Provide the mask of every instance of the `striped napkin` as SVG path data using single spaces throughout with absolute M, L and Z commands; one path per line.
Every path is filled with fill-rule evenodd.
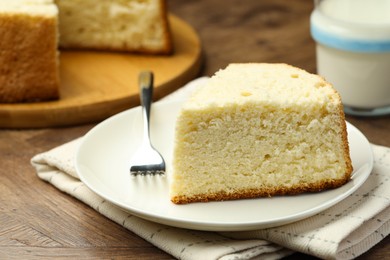
M 71 195 L 85 203 L 100 213 L 138 235 L 166 252 L 179 259 L 280 259 L 297 251 L 326 259 L 352 259 L 364 253 L 387 236 L 390 232 L 390 148 L 375 145 L 371 144 L 374 155 L 374 168 L 367 180 L 360 188 L 348 197 L 334 206 L 316 215 L 294 223 L 278 227 L 251 231 L 233 232 L 211 232 L 190 230 L 172 227 L 148 221 L 130 214 L 126 211 L 112 204 L 96 194 L 80 181 L 74 166 L 74 157 L 83 137 L 77 139 L 48 151 L 35 155 L 31 161 L 37 172 L 38 177 L 52 184 L 61 191 Z M 160 101 L 186 98 L 200 84 L 204 83 L 208 79 L 204 77 L 195 80 Z

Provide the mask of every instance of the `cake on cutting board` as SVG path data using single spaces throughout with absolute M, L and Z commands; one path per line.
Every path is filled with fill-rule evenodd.
M 178 204 L 224 200 L 239 199 L 320 191 L 341 186 L 350 179 L 352 168 L 347 137 L 346 124 L 340 97 L 333 87 L 318 75 L 311 74 L 301 69 L 285 64 L 247 63 L 249 64 L 231 64 L 226 69 L 218 71 L 214 76 L 185 102 L 179 115 L 176 124 L 172 174 L 170 178 L 170 195 L 173 202 Z
M 57 47 L 58 43 L 57 38 L 58 8 L 49 0 L 0 0 L 0 103 L 5 103 L 29 101 L 38 101 L 58 98 L 59 92 L 58 59 Z
M 59 98 L 59 55 L 58 48 L 87 49 L 153 54 L 172 54 L 173 48 L 165 0 L 54 0 L 0 0 L 0 103 L 8 103 L 42 101 L 50 100 Z

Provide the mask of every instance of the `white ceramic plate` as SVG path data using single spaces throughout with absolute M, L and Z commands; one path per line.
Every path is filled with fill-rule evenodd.
M 167 178 L 158 177 L 134 178 L 129 175 L 129 161 L 139 144 L 142 133 L 142 122 L 140 106 L 116 115 L 99 124 L 86 134 L 76 156 L 76 167 L 81 180 L 91 189 L 102 197 L 139 217 L 163 224 L 184 228 L 213 231 L 227 231 L 250 230 L 281 225 L 289 223 L 311 216 L 324 210 L 344 199 L 362 185 L 369 175 L 373 166 L 373 155 L 368 141 L 360 131 L 348 123 L 348 134 L 354 171 L 351 181 L 339 188 L 318 193 L 305 194 L 294 196 L 277 196 L 270 198 L 262 198 L 220 202 L 198 203 L 183 205 L 175 205 L 170 201 Z M 176 117 L 181 106 L 180 102 L 158 103 L 153 105 L 152 112 L 151 138 L 155 146 L 163 155 L 167 163 L 167 170 L 169 174 L 172 155 L 174 130 Z

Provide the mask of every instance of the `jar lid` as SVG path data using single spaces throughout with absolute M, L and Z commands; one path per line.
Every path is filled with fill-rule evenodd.
M 330 16 L 324 13 L 320 8 L 316 8 L 313 12 L 310 19 L 310 29 L 312 37 L 318 42 L 327 46 L 343 50 L 359 52 L 386 52 L 390 51 L 390 23 L 367 23 L 352 21 L 348 21 Z

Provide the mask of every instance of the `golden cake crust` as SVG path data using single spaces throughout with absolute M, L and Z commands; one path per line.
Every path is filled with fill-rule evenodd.
M 342 129 L 343 129 L 342 133 L 342 137 L 344 152 L 344 157 L 346 164 L 346 169 L 347 167 L 346 174 L 346 178 L 348 178 L 349 179 L 353 171 L 352 161 L 351 160 L 350 155 L 350 151 L 349 147 L 347 130 L 346 125 L 345 116 L 342 105 L 340 105 L 339 109 L 339 115 L 340 119 L 339 123 Z M 340 100 L 340 104 L 341 104 L 341 98 L 339 94 L 338 95 Z
M 35 16 L 31 16 L 24 14 L 1 14 L 0 21 L 0 33 L 1 37 L 0 46 L 0 102 L 7 103 L 16 102 L 41 101 L 55 99 L 59 99 L 59 80 L 57 52 L 57 19 L 52 17 Z
M 251 189 L 239 191 L 232 193 L 221 192 L 217 193 L 209 194 L 200 194 L 189 197 L 185 196 L 176 196 L 171 198 L 171 201 L 176 204 L 185 204 L 195 202 L 201 202 L 220 201 L 231 200 L 246 199 L 262 197 L 268 197 L 280 195 L 294 195 L 303 193 L 308 192 L 318 192 L 330 189 L 339 187 L 343 185 L 349 181 L 349 175 L 346 175 L 344 179 L 337 180 L 333 180 L 325 181 L 313 184 L 309 186 L 294 186 L 289 188 L 281 187 L 262 188 L 256 189 Z

